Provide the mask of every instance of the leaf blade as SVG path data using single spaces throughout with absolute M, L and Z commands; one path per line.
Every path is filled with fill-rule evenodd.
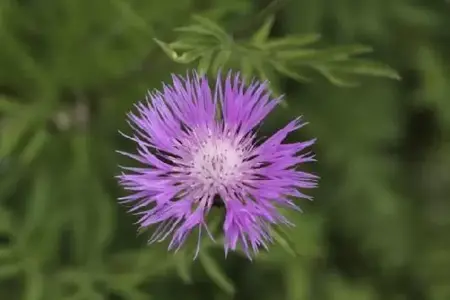
M 260 28 L 252 35 L 251 39 L 251 43 L 252 43 L 259 46 L 259 45 L 263 45 L 267 40 L 269 36 L 273 26 L 275 20 L 274 16 L 269 16 L 264 22 Z
M 283 49 L 291 47 L 300 47 L 309 45 L 317 42 L 321 39 L 321 35 L 313 33 L 311 34 L 297 35 L 293 35 L 282 38 L 275 38 L 265 43 L 264 48 L 268 50 L 274 51 Z
M 199 255 L 200 261 L 204 269 L 213 282 L 224 291 L 230 295 L 234 295 L 235 291 L 234 285 L 232 283 L 227 277 L 220 269 L 218 265 L 209 255 L 206 251 L 202 251 Z

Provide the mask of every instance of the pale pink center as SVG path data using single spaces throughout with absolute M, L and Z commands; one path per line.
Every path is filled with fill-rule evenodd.
M 215 190 L 221 186 L 225 186 L 238 180 L 241 176 L 241 170 L 240 170 L 243 160 L 243 152 L 235 148 L 229 140 L 222 138 L 208 138 L 202 145 L 194 155 L 191 166 L 192 166 L 191 174 L 201 183 L 207 187 Z

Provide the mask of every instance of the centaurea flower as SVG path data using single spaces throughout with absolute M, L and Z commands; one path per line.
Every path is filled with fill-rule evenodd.
M 223 224 L 224 246 L 225 253 L 236 250 L 238 243 L 250 259 L 261 247 L 266 248 L 271 240 L 270 227 L 278 224 L 293 225 L 278 211 L 278 207 L 298 208 L 292 201 L 293 197 L 311 199 L 298 190 L 316 187 L 317 176 L 296 169 L 299 164 L 315 161 L 311 153 L 300 154 L 313 144 L 315 140 L 293 143 L 283 143 L 287 135 L 305 125 L 297 118 L 260 143 L 256 138 L 256 128 L 282 99 L 272 99 L 266 82 L 254 81 L 246 86 L 239 74 L 228 74 L 224 81 L 218 76 L 215 87 L 211 88 L 207 78 L 195 74 L 185 77 L 173 76 L 173 85 L 164 85 L 163 90 L 149 93 L 146 101 L 136 104 L 137 113 L 129 112 L 128 117 L 135 135 L 126 137 L 137 143 L 137 154 L 121 153 L 143 164 L 142 168 L 123 168 L 129 172 L 118 175 L 121 186 L 132 193 L 120 200 L 131 205 L 131 211 L 141 216 L 138 223 L 141 228 L 158 225 L 149 242 L 162 241 L 171 236 L 169 249 L 179 249 L 193 230 L 198 227 L 199 233 L 196 256 L 198 252 L 202 228 L 213 238 L 207 226 L 207 216 L 217 198 L 222 202 L 225 216 Z

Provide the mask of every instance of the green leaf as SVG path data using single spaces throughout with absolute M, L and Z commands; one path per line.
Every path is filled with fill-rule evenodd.
M 295 63 L 301 62 L 311 64 L 318 62 L 342 61 L 348 59 L 352 56 L 361 54 L 370 53 L 374 50 L 371 47 L 363 45 L 350 45 L 346 46 L 339 46 L 333 47 L 326 49 L 313 49 L 285 50 L 276 52 L 276 57 L 279 58 L 293 61 Z
M 180 251 L 176 253 L 174 257 L 176 261 L 176 269 L 179 276 L 184 282 L 188 284 L 192 283 L 191 272 L 191 270 L 192 260 L 187 258 L 186 251 Z
M 214 31 L 212 31 L 202 26 L 198 25 L 189 25 L 187 26 L 179 27 L 174 29 L 174 31 L 181 32 L 190 33 L 194 33 L 200 35 L 209 35 L 215 37 L 217 37 Z
M 268 81 L 271 86 L 275 83 L 274 73 L 273 73 L 271 68 L 267 68 L 269 67 L 262 61 L 258 60 L 254 60 L 253 63 L 256 73 L 261 81 Z M 276 95 L 279 94 L 277 90 L 273 89 L 272 88 L 272 93 Z
M 175 60 L 176 62 L 184 64 L 188 64 L 198 59 L 209 55 L 209 53 L 212 53 L 213 51 L 208 50 L 204 48 L 198 48 L 193 50 L 192 50 L 184 53 L 176 59 Z
M 322 66 L 314 66 L 314 68 L 318 71 L 328 80 L 333 84 L 337 86 L 344 87 L 353 87 L 358 86 L 358 83 L 354 81 L 351 81 L 340 78 L 336 73 L 334 73 L 327 68 Z
M 168 44 L 161 41 L 155 38 L 154 39 L 154 40 L 168 56 L 173 60 L 177 60 L 179 57 L 178 55 Z
M 288 254 L 295 257 L 297 254 L 295 248 L 295 246 L 286 234 L 281 230 L 274 228 L 271 229 L 271 234 L 277 244 L 281 246 Z
M 208 39 L 196 37 L 183 37 L 167 45 L 170 49 L 187 50 L 191 50 L 199 48 L 197 47 L 207 48 L 214 47 L 218 45 L 218 43 Z
M 272 65 L 276 71 L 283 75 L 293 79 L 299 82 L 309 82 L 312 80 L 308 78 L 304 76 L 303 76 L 296 72 L 292 70 L 280 63 L 274 62 L 272 62 Z
M 230 50 L 221 50 L 215 57 L 212 64 L 212 72 L 217 73 L 221 68 L 225 68 L 226 65 L 232 54 L 232 51 Z
M 246 82 L 249 83 L 254 75 L 254 67 L 250 61 L 250 60 L 245 57 L 242 57 L 240 61 L 240 66 L 243 77 Z
M 167 47 L 170 49 L 187 50 L 191 50 L 196 48 L 201 40 L 202 39 L 190 39 L 188 40 L 184 39 L 182 40 L 178 40 L 169 44 L 167 44 Z
M 149 24 L 148 19 L 146 16 L 145 18 L 140 15 L 136 10 L 131 3 L 127 1 L 118 0 L 114 0 L 110 2 L 115 5 L 120 13 L 122 18 L 121 22 L 125 22 L 135 27 L 140 29 L 149 30 Z
M 264 48 L 268 50 L 274 51 L 281 50 L 286 48 L 295 47 L 300 47 L 308 45 L 315 43 L 321 39 L 321 35 L 317 34 L 306 34 L 302 35 L 293 35 L 283 38 L 275 38 L 270 40 L 265 43 Z
M 356 284 L 348 281 L 344 278 L 338 275 L 331 274 L 327 276 L 325 282 L 325 287 L 329 298 L 339 300 L 373 300 L 378 299 L 373 289 L 369 286 Z
M 223 224 L 224 216 L 223 210 L 219 209 L 213 207 L 208 214 L 207 223 L 207 225 L 210 230 L 213 234 L 218 231 Z M 205 239 L 207 235 L 205 235 Z M 207 239 L 209 240 L 209 236 Z
M 71 187 L 68 204 L 70 208 L 68 212 L 70 216 L 70 224 L 72 231 L 72 247 L 75 260 L 80 263 L 86 261 L 90 248 L 89 237 L 91 233 L 92 220 L 89 213 L 85 213 L 90 204 L 86 195 L 82 191 L 92 192 L 90 169 L 89 150 L 89 137 L 84 133 L 76 133 L 71 139 L 71 148 L 73 154 L 71 170 L 67 178 L 68 184 Z
M 192 50 L 185 52 L 184 53 L 180 55 L 169 46 L 169 44 L 163 42 L 156 39 L 154 39 L 155 41 L 170 58 L 174 61 L 178 63 L 187 64 L 192 62 L 201 57 L 206 55 L 207 51 L 205 48 L 196 48 Z
M 41 222 L 37 228 L 33 228 L 33 232 L 25 231 L 18 236 L 18 249 L 22 257 L 26 257 L 43 263 L 49 261 L 53 260 L 60 250 L 59 247 L 60 237 L 68 216 L 64 213 L 52 211 L 46 216 L 46 222 Z M 33 252 L 28 250 L 33 247 Z
M 202 16 L 197 15 L 192 18 L 197 22 L 204 28 L 209 31 L 209 32 L 220 40 L 224 42 L 230 41 L 230 37 L 226 31 L 220 26 L 216 23 L 207 18 L 202 17 Z
M 97 259 L 102 256 L 103 252 L 113 238 L 115 226 L 115 206 L 110 196 L 106 192 L 97 179 L 93 179 L 92 198 L 94 200 L 91 208 L 93 213 L 92 216 L 97 216 L 95 224 L 97 225 L 91 231 L 92 236 L 91 241 L 92 249 L 93 253 L 92 258 Z
M 300 82 L 311 82 L 310 78 L 301 74 L 301 68 L 312 68 L 319 72 L 333 84 L 344 87 L 353 87 L 358 84 L 352 80 L 348 80 L 346 74 L 379 76 L 395 79 L 400 78 L 397 72 L 388 66 L 373 61 L 353 59 L 353 56 L 373 52 L 372 48 L 365 45 L 358 44 L 330 47 L 323 49 L 304 49 L 303 47 L 313 44 L 320 40 L 320 34 L 312 34 L 296 35 L 268 40 L 274 21 L 274 16 L 269 16 L 261 27 L 255 32 L 248 42 L 233 43 L 233 41 L 222 28 L 211 20 L 201 17 L 194 17 L 195 24 L 177 30 L 195 34 L 192 36 L 184 37 L 170 45 L 189 50 L 181 55 L 177 54 L 169 45 L 159 42 L 164 51 L 175 61 L 181 63 L 188 63 L 200 58 L 198 69 L 202 73 L 206 73 L 211 68 L 214 73 L 225 66 L 231 57 L 235 58 L 239 63 L 244 79 L 248 82 L 255 73 L 260 80 L 268 80 L 273 95 L 280 96 L 282 92 L 277 84 L 276 72 Z M 202 35 L 216 36 L 220 44 L 213 44 L 199 43 Z M 286 107 L 286 101 L 281 104 Z M 214 57 L 214 51 L 218 52 Z
M 59 271 L 56 277 L 59 286 L 69 286 L 72 288 L 73 292 L 69 299 L 104 299 L 104 295 L 97 291 L 96 284 L 99 280 L 99 274 L 98 270 L 93 272 L 86 269 L 80 268 L 66 268 Z
M 23 224 L 20 235 L 21 238 L 27 238 L 36 233 L 35 230 L 43 223 L 47 222 L 49 217 L 51 199 L 53 195 L 52 180 L 49 176 L 48 170 L 42 168 L 37 170 L 33 183 L 30 196 L 25 211 Z
M 212 59 L 213 53 L 215 52 L 211 51 L 208 51 L 200 58 L 199 63 L 197 68 L 200 75 L 206 74 L 208 71 L 209 70 Z
M 348 61 L 337 63 L 328 63 L 327 66 L 329 69 L 341 72 L 357 74 L 384 77 L 399 80 L 401 79 L 397 71 L 386 65 L 381 63 L 367 60 L 353 59 Z
M 271 16 L 267 18 L 263 24 L 255 33 L 251 38 L 251 42 L 255 45 L 259 46 L 264 44 L 269 36 L 275 20 L 274 16 Z
M 42 129 L 41 129 L 32 136 L 20 155 L 20 159 L 23 164 L 28 164 L 32 162 L 36 156 L 38 156 L 41 151 L 44 147 L 45 146 L 49 136 L 46 130 Z
M 294 259 L 285 264 L 284 277 L 286 288 L 287 300 L 309 300 L 311 293 L 311 269 L 306 260 L 306 263 L 299 259 Z
M 258 75 L 259 79 L 263 81 L 267 81 L 269 86 L 269 89 L 274 97 L 280 97 L 282 94 L 280 89 L 278 85 L 277 84 L 277 79 L 278 79 L 273 71 L 273 69 L 267 66 L 267 65 L 260 61 L 255 61 L 254 65 L 255 65 L 256 74 Z M 282 101 L 280 105 L 284 108 L 288 107 L 286 101 Z
M 166 248 L 162 248 L 155 245 L 151 248 L 146 247 L 138 249 L 122 252 L 114 255 L 108 258 L 108 273 L 110 276 L 108 280 L 115 285 L 122 286 L 134 286 L 144 281 L 153 276 L 166 272 L 167 269 L 174 266 L 173 254 L 168 254 Z
M 2 158 L 11 155 L 16 148 L 23 137 L 33 126 L 33 121 L 32 117 L 29 113 L 29 108 L 25 108 L 19 115 L 12 116 L 4 120 L 1 128 L 0 135 L 0 158 Z
M 215 282 L 217 286 L 227 293 L 231 295 L 235 294 L 235 289 L 232 283 L 223 272 L 215 261 L 209 255 L 206 251 L 202 251 L 199 255 L 200 261 L 204 269 L 208 275 L 211 279 L 211 280 Z

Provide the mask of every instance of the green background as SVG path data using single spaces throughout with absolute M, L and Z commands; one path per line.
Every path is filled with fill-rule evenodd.
M 0 300 L 104 299 L 263 300 L 327 300 L 415 299 L 450 300 L 450 2 L 443 0 L 294 0 L 279 2 L 240 0 L 58 0 L 0 0 Z M 115 201 L 124 194 L 113 177 L 119 173 L 117 165 L 130 163 L 115 153 L 117 149 L 132 151 L 133 145 L 118 134 L 118 129 L 129 133 L 124 114 L 150 89 L 157 88 L 173 74 L 197 67 L 197 62 L 179 64 L 170 59 L 153 38 L 169 43 L 180 38 L 174 28 L 191 24 L 192 14 L 200 14 L 222 25 L 229 36 L 246 42 L 272 14 L 276 17 L 268 39 L 293 35 L 320 33 L 323 38 L 319 47 L 355 44 L 371 45 L 375 51 L 364 56 L 386 64 L 398 71 L 403 80 L 392 80 L 395 76 L 391 69 L 349 61 L 340 71 L 357 75 L 358 86 L 344 88 L 341 81 L 311 74 L 312 82 L 298 82 L 292 73 L 269 72 L 275 89 L 285 94 L 286 104 L 270 115 L 261 131 L 266 136 L 296 116 L 303 115 L 310 124 L 291 137 L 291 141 L 319 138 L 314 148 L 319 162 L 307 168 L 321 176 L 320 187 L 312 192 L 316 201 L 299 200 L 304 214 L 289 213 L 297 228 L 282 233 L 277 244 L 251 262 L 238 253 L 225 259 L 221 245 L 204 241 L 199 260 L 192 261 L 192 240 L 179 254 L 166 253 L 167 244 L 146 245 L 148 233 L 136 234 L 135 218 Z M 308 73 L 311 57 L 297 67 Z M 332 53 L 325 52 L 319 64 L 332 60 Z M 230 58 L 229 65 L 244 70 L 246 59 L 235 65 Z M 235 58 L 242 54 L 226 48 Z

